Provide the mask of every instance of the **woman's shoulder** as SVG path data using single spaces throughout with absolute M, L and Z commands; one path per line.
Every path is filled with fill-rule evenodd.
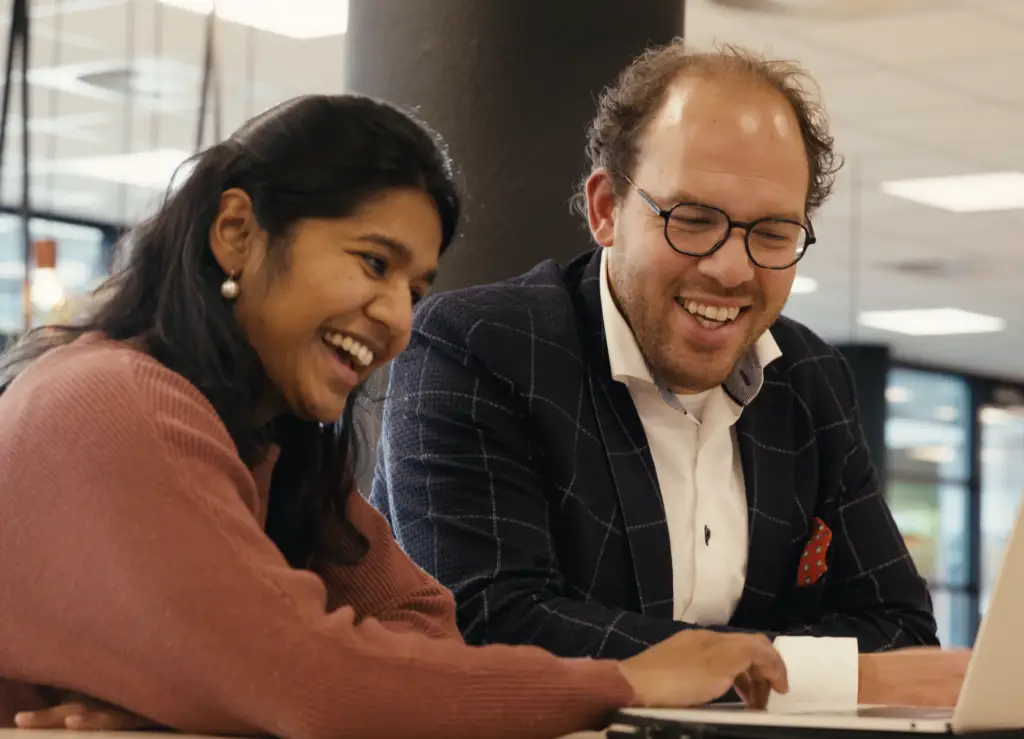
M 106 378 L 124 381 L 131 377 L 135 367 L 154 361 L 129 343 L 110 339 L 100 333 L 87 333 L 65 343 L 53 347 L 26 366 L 11 386 L 12 390 L 18 385 L 37 385 L 43 383 L 74 384 L 94 382 Z
M 49 388 L 52 396 L 63 395 L 62 391 L 72 391 L 78 395 L 115 389 L 126 393 L 153 382 L 182 390 L 189 388 L 198 393 L 185 378 L 172 371 L 128 342 L 112 340 L 98 333 L 89 333 L 51 349 L 27 366 L 9 388 L 10 392 L 34 392 L 39 388 Z
M 114 341 L 100 335 L 87 335 L 47 352 L 30 364 L 0 397 L 0 480 L 27 466 L 30 470 L 19 477 L 25 484 L 52 485 L 58 477 L 63 490 L 72 480 L 90 496 L 134 495 L 126 481 L 145 478 L 151 485 L 155 475 L 185 494 L 208 493 L 219 485 L 240 495 L 250 511 L 257 511 L 259 502 L 253 475 L 242 460 L 226 427 L 206 397 L 188 380 L 130 344 Z M 100 477 L 118 480 L 122 485 L 99 484 Z
M 9 418 L 28 415 L 51 426 L 63 426 L 67 423 L 114 424 L 122 428 L 142 423 L 151 424 L 156 417 L 186 417 L 190 423 L 220 426 L 215 411 L 202 394 L 189 381 L 130 344 L 112 340 L 98 334 L 88 334 L 49 351 L 29 365 L 0 397 L 1 415 Z

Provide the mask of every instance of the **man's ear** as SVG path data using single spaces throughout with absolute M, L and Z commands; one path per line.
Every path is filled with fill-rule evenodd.
M 586 182 L 585 188 L 589 228 L 596 242 L 603 247 L 610 247 L 614 245 L 615 227 L 618 210 L 618 203 L 614 192 L 612 176 L 607 169 L 596 169 L 591 173 Z
M 251 252 L 257 235 L 260 229 L 253 212 L 251 197 L 244 191 L 238 188 L 233 188 L 223 192 L 220 197 L 218 212 L 210 228 L 209 235 L 210 248 L 216 260 L 226 275 L 238 277 L 243 271 L 245 266 L 254 256 Z

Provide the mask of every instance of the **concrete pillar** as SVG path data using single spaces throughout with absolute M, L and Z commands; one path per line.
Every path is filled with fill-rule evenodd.
M 585 168 L 585 127 L 593 116 L 598 92 L 647 45 L 666 43 L 683 33 L 684 0 L 350 0 L 346 66 L 348 89 L 414 108 L 419 116 L 444 136 L 460 169 L 467 207 L 462 236 L 445 259 L 437 290 L 493 281 L 521 273 L 546 258 L 565 260 L 588 248 L 591 240 L 580 219 L 569 211 L 569 200 Z

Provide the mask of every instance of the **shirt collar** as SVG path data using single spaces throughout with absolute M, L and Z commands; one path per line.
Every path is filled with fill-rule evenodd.
M 603 324 L 612 378 L 616 381 L 626 384 L 631 380 L 638 380 L 649 384 L 656 385 L 632 332 L 613 300 L 608 284 L 607 249 L 603 249 L 601 257 L 599 285 Z M 764 368 L 781 356 L 782 352 L 770 331 L 765 331 L 741 359 L 723 385 L 724 390 L 738 405 L 747 406 L 757 395 L 764 383 Z

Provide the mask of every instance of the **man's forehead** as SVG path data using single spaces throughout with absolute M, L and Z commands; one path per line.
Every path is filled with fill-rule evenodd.
M 762 83 L 733 76 L 708 78 L 685 74 L 675 80 L 666 88 L 661 104 L 652 120 L 652 129 L 680 127 L 709 127 L 716 131 L 727 131 L 732 133 L 754 135 L 760 134 L 775 137 L 787 137 L 799 133 L 794 111 L 782 93 Z
M 641 143 L 636 172 L 646 186 L 654 188 L 664 198 L 709 200 L 722 206 L 739 207 L 734 201 L 738 187 L 745 193 L 744 204 L 757 211 L 797 212 L 801 209 L 808 184 L 809 170 L 802 135 L 794 112 L 784 96 L 771 88 L 746 81 L 708 80 L 690 77 L 676 81 L 667 89 L 663 103 Z

